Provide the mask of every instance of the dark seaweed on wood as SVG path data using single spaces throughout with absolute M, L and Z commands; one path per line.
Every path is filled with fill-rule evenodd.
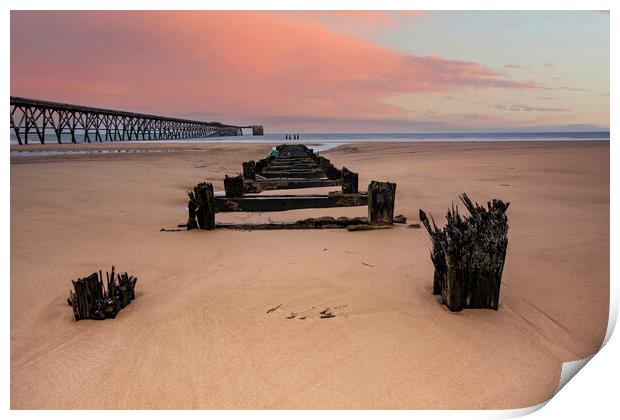
M 498 309 L 501 280 L 506 255 L 508 226 L 506 212 L 510 204 L 496 199 L 488 202 L 486 207 L 473 203 L 465 193 L 459 196 L 470 216 L 461 216 L 454 206 L 447 213 L 447 225 L 443 228 L 438 228 L 433 219 L 429 219 L 424 211 L 420 209 L 420 219 L 429 233 L 433 246 L 431 253 L 431 259 L 435 267 L 433 293 L 442 296 L 443 301 L 451 311 L 459 311 L 465 308 L 485 308 Z
M 126 273 L 120 273 L 115 276 L 115 269 L 113 265 L 110 273 L 106 272 L 106 282 L 104 283 L 102 272 L 94 273 L 89 276 L 72 281 L 75 290 L 70 291 L 67 302 L 72 308 L 76 321 L 83 319 L 93 319 L 100 320 L 108 318 L 114 318 L 120 310 L 129 304 L 135 297 L 135 286 L 138 278 L 130 276 Z
M 196 185 L 193 190 L 187 192 L 189 200 L 188 203 L 188 210 L 189 216 L 187 224 L 187 230 L 196 229 L 202 229 L 211 230 L 215 229 L 215 219 L 214 196 L 212 184 L 203 182 Z

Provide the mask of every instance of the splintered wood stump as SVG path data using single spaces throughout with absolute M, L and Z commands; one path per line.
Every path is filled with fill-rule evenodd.
M 196 229 L 200 229 L 211 230 L 215 229 L 215 213 L 214 196 L 212 184 L 203 182 L 196 185 L 193 189 L 194 190 L 187 193 L 189 198 L 188 205 L 189 217 L 187 225 L 187 230 Z
M 234 177 L 230 177 L 226 174 L 224 181 L 224 185 L 225 189 L 226 197 L 239 197 L 243 196 L 244 188 L 244 179 L 242 175 Z
M 507 234 L 508 226 L 506 212 L 510 204 L 495 199 L 487 203 L 487 208 L 473 203 L 465 193 L 460 198 L 470 215 L 462 217 L 454 206 L 447 213 L 447 225 L 443 228 L 438 228 L 431 216 L 430 222 L 425 212 L 420 209 L 420 219 L 429 233 L 432 242 L 431 259 L 435 268 L 433 284 L 433 294 L 441 295 L 443 303 L 452 311 L 459 311 L 465 308 L 483 308 L 498 309 L 500 288 L 507 247 Z
M 395 199 L 396 183 L 386 182 L 371 181 L 368 188 L 368 218 L 370 224 L 393 224 L 394 206 Z
M 342 172 L 342 193 L 358 193 L 358 174 L 350 171 L 345 167 L 343 167 Z
M 135 297 L 135 286 L 138 278 L 130 276 L 126 273 L 117 274 L 116 279 L 114 273 L 115 269 L 113 265 L 110 273 L 106 272 L 106 281 L 104 284 L 102 272 L 94 273 L 89 276 L 72 281 L 75 290 L 70 291 L 67 302 L 72 308 L 76 322 L 82 319 L 93 319 L 100 320 L 108 318 L 114 318 L 120 310 L 129 304 Z
M 255 180 L 256 169 L 256 165 L 254 161 L 252 159 L 251 161 L 245 162 L 242 163 L 243 171 L 243 178 L 247 180 Z

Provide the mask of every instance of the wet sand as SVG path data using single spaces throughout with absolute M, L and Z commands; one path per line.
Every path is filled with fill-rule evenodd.
M 419 207 L 431 212 L 442 224 L 446 210 L 462 191 L 478 202 L 498 197 L 509 202 L 509 243 L 498 311 L 474 310 L 451 314 L 431 293 L 433 268 L 429 255 L 430 241 L 425 231 L 399 226 L 390 230 L 351 232 L 344 230 L 159 232 L 187 221 L 185 191 L 200 180 L 211 180 L 216 189 L 223 189 L 223 175 L 240 172 L 241 161 L 262 158 L 270 146 L 257 144 L 122 144 L 123 148 L 167 149 L 168 152 L 16 158 L 11 161 L 11 408 L 361 408 L 519 408 L 546 401 L 558 383 L 562 362 L 582 358 L 598 351 L 606 330 L 609 294 L 609 142 L 512 143 L 417 143 L 345 145 L 323 153 L 334 163 L 358 171 L 362 190 L 371 179 L 397 182 L 396 211 L 416 223 Z M 113 320 L 75 322 L 66 301 L 72 279 L 113 265 L 138 277 L 137 298 Z M 300 210 L 280 213 L 218 215 L 217 220 L 286 220 L 325 215 L 365 216 L 366 207 Z M 74 146 L 78 149 L 119 148 L 118 144 Z M 318 313 L 328 307 L 336 317 L 322 320 Z

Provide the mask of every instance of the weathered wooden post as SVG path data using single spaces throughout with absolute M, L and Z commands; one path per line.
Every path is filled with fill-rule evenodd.
M 256 170 L 256 166 L 255 161 L 251 160 L 252 161 L 244 162 L 242 163 L 243 171 L 243 178 L 249 180 L 255 180 Z
M 202 229 L 211 230 L 215 229 L 215 209 L 213 188 L 211 183 L 203 183 L 196 184 L 192 191 L 188 191 L 189 202 L 188 200 L 189 219 L 187 225 L 187 230 L 196 229 Z
M 229 177 L 227 174 L 225 177 L 224 184 L 226 196 L 230 198 L 235 197 L 242 197 L 244 189 L 244 179 L 242 175 L 234 177 Z
M 358 174 L 348 170 L 346 167 L 343 167 L 341 172 L 342 174 L 342 193 L 358 193 Z
M 368 188 L 368 220 L 370 224 L 393 224 L 393 219 L 396 185 L 395 183 L 385 182 L 371 181 Z
M 485 308 L 498 309 L 500 287 L 507 247 L 507 232 L 508 228 L 506 212 L 509 204 L 495 199 L 487 203 L 487 208 L 473 203 L 466 194 L 462 194 L 461 199 L 469 213 L 470 217 L 461 217 L 454 207 L 446 213 L 447 223 L 444 228 L 438 229 L 431 217 L 430 223 L 425 213 L 420 209 L 420 219 L 429 233 L 433 246 L 431 258 L 435 268 L 433 294 L 441 294 L 443 303 L 452 311 L 459 311 L 465 308 Z
M 337 169 L 334 165 L 330 163 L 325 170 L 326 177 L 329 179 L 340 179 L 342 178 L 342 174 L 341 170 Z
M 331 164 L 329 160 L 323 156 L 316 156 L 316 162 L 322 170 L 324 170 Z

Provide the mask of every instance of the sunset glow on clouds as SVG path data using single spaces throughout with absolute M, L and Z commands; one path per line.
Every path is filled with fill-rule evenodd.
M 237 124 L 262 123 L 271 131 L 294 129 L 313 131 L 421 131 L 517 128 L 548 125 L 591 124 L 609 127 L 609 64 L 596 75 L 601 86 L 571 85 L 570 75 L 562 75 L 562 63 L 547 56 L 537 67 L 516 61 L 500 63 L 482 62 L 476 45 L 471 45 L 471 60 L 465 50 L 458 58 L 440 51 L 415 53 L 415 46 L 424 44 L 424 39 L 404 35 L 394 41 L 389 36 L 438 19 L 436 12 L 11 12 L 11 95 Z

